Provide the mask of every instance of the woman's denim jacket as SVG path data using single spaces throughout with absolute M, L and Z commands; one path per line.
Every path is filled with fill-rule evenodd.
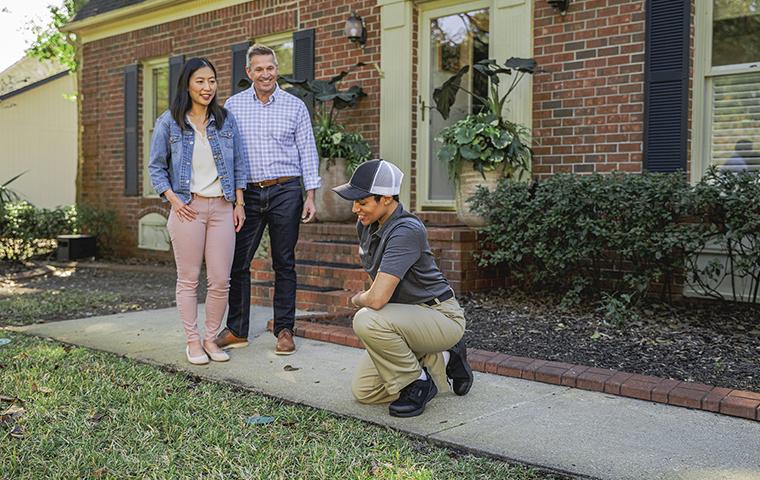
M 148 169 L 153 189 L 167 201 L 164 194 L 170 187 L 185 204 L 190 203 L 191 199 L 190 185 L 191 181 L 194 136 L 195 132 L 192 128 L 183 131 L 167 110 L 157 119 L 152 138 Z M 228 112 L 221 130 L 217 130 L 214 117 L 210 116 L 206 130 L 218 173 L 224 196 L 230 203 L 235 201 L 235 189 L 245 188 L 248 176 L 246 162 L 243 156 L 239 131 L 233 115 Z

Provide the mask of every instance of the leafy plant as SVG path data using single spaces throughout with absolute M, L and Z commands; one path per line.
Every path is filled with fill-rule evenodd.
M 347 133 L 341 125 L 325 125 L 323 121 L 322 123 L 317 123 L 314 127 L 314 132 L 318 150 L 322 160 L 327 162 L 327 169 L 334 165 L 336 158 L 342 158 L 346 159 L 346 168 L 347 174 L 351 175 L 359 164 L 370 159 L 370 150 L 367 143 L 359 133 Z
M 338 84 L 350 73 L 353 68 L 364 66 L 364 63 L 358 63 L 353 67 L 327 80 L 300 80 L 292 78 L 283 79 L 293 85 L 289 91 L 305 101 L 309 101 L 313 98 L 316 104 L 313 116 L 315 136 L 319 153 L 321 159 L 328 162 L 328 169 L 335 158 L 345 158 L 347 163 L 346 168 L 349 175 L 353 172 L 358 165 L 370 158 L 370 150 L 368 144 L 359 133 L 348 133 L 338 121 L 338 117 L 341 111 L 355 106 L 366 94 L 360 86 L 355 85 L 343 90 L 339 89 Z
M 500 66 L 493 58 L 476 62 L 472 67 L 474 71 L 487 76 L 489 81 L 489 96 L 481 96 L 461 86 L 463 77 L 470 69 L 470 65 L 465 65 L 433 92 L 435 107 L 446 120 L 449 116 L 451 109 L 460 90 L 474 98 L 482 107 L 481 112 L 470 115 L 443 130 L 438 139 L 444 144 L 438 153 L 438 159 L 447 164 L 450 180 L 456 184 L 458 174 L 464 162 L 472 162 L 473 168 L 485 176 L 485 172 L 501 168 L 504 176 L 520 175 L 529 169 L 532 151 L 526 140 L 530 135 L 529 129 L 504 118 L 504 107 L 508 98 L 526 74 L 533 74 L 537 68 L 535 60 L 512 57 Z M 503 95 L 500 91 L 501 75 L 512 75 L 513 71 L 517 72 Z
M 3 209 L 5 204 L 11 202 L 20 200 L 20 195 L 16 191 L 11 189 L 9 185 L 15 181 L 20 177 L 26 173 L 26 171 L 16 175 L 2 184 L 0 187 L 0 211 Z

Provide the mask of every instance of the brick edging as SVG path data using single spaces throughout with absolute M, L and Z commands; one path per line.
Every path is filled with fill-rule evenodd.
M 468 347 L 468 360 L 473 370 L 481 372 L 565 386 L 682 407 L 696 409 L 753 420 L 760 420 L 760 393 L 713 386 L 700 383 L 688 382 L 567 363 L 535 359 L 476 349 Z M 363 348 L 363 344 L 350 327 L 320 324 L 308 321 L 309 317 L 300 317 L 307 320 L 297 320 L 294 329 L 295 336 L 334 343 L 355 348 Z M 272 319 L 267 324 L 267 330 L 272 330 Z

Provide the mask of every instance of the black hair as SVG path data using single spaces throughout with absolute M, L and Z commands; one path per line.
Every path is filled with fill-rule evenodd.
M 199 57 L 189 59 L 183 67 L 177 83 L 176 93 L 172 101 L 170 108 L 171 114 L 176 123 L 184 130 L 192 129 L 186 120 L 186 115 L 192 106 L 192 100 L 189 94 L 189 83 L 192 76 L 197 70 L 206 67 L 210 68 L 216 77 L 216 70 L 212 63 L 206 58 Z M 222 129 L 227 113 L 227 111 L 217 103 L 217 95 L 215 92 L 214 96 L 208 106 L 207 115 L 214 117 L 217 129 Z
M 383 197 L 383 195 L 375 194 L 374 193 L 374 198 L 376 202 L 379 202 Z M 393 195 L 392 198 L 397 202 L 399 202 L 399 195 Z

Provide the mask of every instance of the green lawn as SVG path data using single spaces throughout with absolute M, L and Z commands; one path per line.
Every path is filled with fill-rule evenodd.
M 519 466 L 512 466 L 496 461 L 460 454 L 413 439 L 391 430 L 344 418 L 311 408 L 289 405 L 225 385 L 199 381 L 184 374 L 172 373 L 110 354 L 62 345 L 0 330 L 0 337 L 13 340 L 0 348 L 0 477 L 9 479 L 102 478 L 171 478 L 330 479 L 369 478 L 392 479 L 512 479 L 519 480 L 558 478 Z M 271 424 L 249 426 L 245 420 L 258 415 L 275 417 Z
M 19 294 L 0 299 L 0 324 L 19 325 L 26 325 L 35 323 L 42 320 L 66 318 L 70 317 L 72 312 L 76 312 L 85 317 L 88 310 L 94 310 L 104 305 L 118 305 L 129 310 L 129 305 L 122 303 L 119 295 L 111 292 L 68 290 L 52 290 L 28 294 Z

